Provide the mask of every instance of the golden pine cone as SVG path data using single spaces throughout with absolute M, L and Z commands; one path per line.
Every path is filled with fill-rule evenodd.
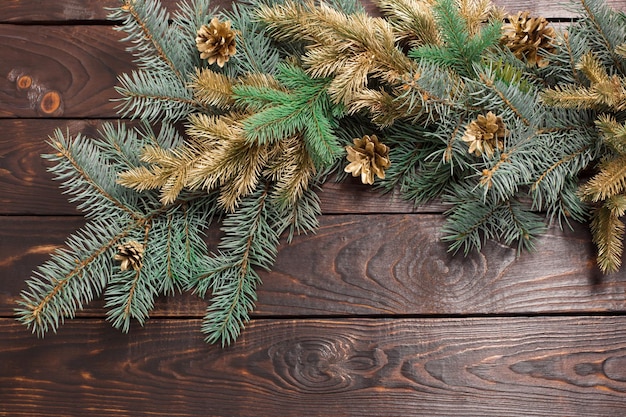
M 541 49 L 552 53 L 555 49 L 552 42 L 555 36 L 555 32 L 553 28 L 548 26 L 549 22 L 544 17 L 530 18 L 530 13 L 526 11 L 513 15 L 509 15 L 509 23 L 503 26 L 503 35 L 501 40 L 514 54 L 518 58 L 526 61 L 529 66 L 537 66 L 541 68 L 548 65 L 548 61 L 543 57 L 537 54 Z
M 504 138 L 507 133 L 507 130 L 501 117 L 489 111 L 486 116 L 479 115 L 477 119 L 469 123 L 462 139 L 464 142 L 468 143 L 469 147 L 468 152 L 480 157 L 484 152 L 488 157 L 492 157 L 496 148 L 500 150 L 504 148 Z
M 201 59 L 207 59 L 209 64 L 217 63 L 218 67 L 223 67 L 230 57 L 236 53 L 236 32 L 232 30 L 230 21 L 220 22 L 217 18 L 213 18 L 208 26 L 204 25 L 198 30 L 196 40 L 197 49 L 201 54 Z
M 114 258 L 116 260 L 121 261 L 120 269 L 123 271 L 130 269 L 137 270 L 141 270 L 142 264 L 144 249 L 143 245 L 136 241 L 130 241 L 125 243 L 118 246 L 118 251 Z
M 388 156 L 389 148 L 380 142 L 376 135 L 366 135 L 362 138 L 353 138 L 354 146 L 346 146 L 347 155 L 347 159 L 350 163 L 346 166 L 345 171 L 351 173 L 355 177 L 360 175 L 362 183 L 372 185 L 374 181 L 374 174 L 383 180 L 385 177 L 385 171 L 390 165 L 390 161 Z

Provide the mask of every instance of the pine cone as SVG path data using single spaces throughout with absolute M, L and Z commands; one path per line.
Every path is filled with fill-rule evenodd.
M 555 30 L 551 27 L 546 27 L 549 23 L 544 17 L 532 18 L 529 17 L 530 12 L 525 12 L 520 12 L 516 15 L 509 15 L 509 23 L 503 26 L 503 35 L 501 40 L 514 54 L 518 58 L 526 61 L 528 65 L 532 66 L 536 65 L 541 68 L 548 65 L 548 61 L 537 53 L 542 49 L 548 52 L 553 52 L 555 49 L 551 42 L 555 36 Z
M 120 267 L 122 271 L 129 270 L 127 269 L 141 270 L 144 249 L 143 245 L 136 241 L 129 241 L 129 242 L 122 244 L 118 246 L 118 253 L 114 257 L 115 260 L 121 261 Z
M 504 148 L 504 138 L 507 133 L 507 130 L 501 117 L 489 111 L 486 116 L 479 115 L 477 119 L 473 121 L 467 126 L 463 139 L 469 146 L 468 152 L 480 156 L 484 153 L 489 157 L 493 156 L 495 147 L 500 150 Z
M 388 156 L 389 148 L 385 145 L 379 142 L 377 136 L 373 135 L 369 136 L 365 135 L 362 139 L 356 138 L 353 141 L 355 146 L 346 146 L 347 158 L 350 163 L 345 167 L 345 172 L 350 172 L 354 177 L 360 174 L 362 183 L 372 185 L 374 181 L 374 174 L 382 179 L 386 178 L 384 170 L 390 166 L 390 161 Z
M 207 59 L 209 64 L 217 63 L 218 67 L 223 67 L 230 57 L 236 53 L 236 33 L 232 30 L 230 21 L 220 22 L 217 18 L 213 18 L 208 26 L 204 25 L 198 30 L 196 40 L 197 49 L 201 54 L 201 59 Z

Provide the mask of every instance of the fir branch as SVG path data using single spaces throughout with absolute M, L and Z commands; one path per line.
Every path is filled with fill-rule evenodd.
M 172 39 L 168 46 L 173 45 L 176 47 L 167 51 L 176 56 L 172 58 L 174 62 L 184 62 L 184 65 L 177 64 L 177 68 L 184 72 L 185 76 L 193 72 L 194 68 L 198 68 L 202 66 L 202 62 L 196 45 L 193 41 L 197 36 L 198 29 L 204 25 L 209 23 L 211 17 L 217 13 L 217 9 L 211 6 L 211 0 L 180 0 L 177 4 L 177 10 L 174 11 L 169 33 Z
M 596 44 L 591 47 L 602 54 L 604 59 L 609 60 L 613 67 L 618 70 L 621 74 L 625 74 L 624 61 L 615 51 L 618 46 L 624 43 L 626 34 L 626 22 L 624 16 L 611 10 L 610 7 L 600 0 L 580 0 L 581 7 L 584 12 L 585 18 L 581 23 L 583 26 L 587 26 L 589 31 L 594 35 L 589 34 L 588 39 Z
M 275 142 L 300 134 L 307 144 L 307 149 L 318 170 L 330 165 L 343 152 L 332 130 L 337 125 L 334 119 L 341 116 L 343 107 L 332 104 L 326 92 L 328 80 L 311 78 L 302 70 L 296 67 L 283 65 L 276 79 L 286 88 L 282 89 L 246 86 L 235 86 L 233 90 L 235 100 L 249 109 L 257 112 L 243 120 L 243 127 L 248 141 L 261 145 Z
M 228 110 L 234 102 L 232 95 L 233 80 L 223 74 L 215 72 L 209 69 L 206 68 L 202 69 L 197 69 L 188 86 L 193 89 L 194 95 L 194 100 L 202 104 L 206 107 L 212 106 Z
M 218 200 L 223 207 L 230 211 L 234 210 L 240 199 L 253 191 L 259 183 L 262 171 L 267 161 L 269 149 L 264 145 L 250 144 L 244 136 L 243 126 L 235 114 L 218 117 L 210 117 L 203 115 L 195 115 L 189 119 L 191 123 L 188 133 L 193 140 L 192 145 L 188 150 L 190 157 L 190 165 L 186 172 L 186 186 L 193 190 L 199 189 L 213 190 L 220 186 L 220 196 Z
M 428 2 L 411 0 L 377 0 L 376 4 L 387 17 L 397 35 L 398 41 L 408 43 L 408 45 L 414 47 L 431 44 L 436 45 L 441 42 L 439 31 L 432 9 L 432 5 Z
M 394 34 L 389 24 L 381 18 L 374 18 L 361 13 L 346 15 L 322 3 L 317 7 L 311 1 L 304 4 L 288 1 L 282 4 L 271 7 L 264 6 L 259 9 L 259 17 L 267 23 L 272 34 L 276 39 L 282 41 L 297 39 L 309 44 L 302 61 L 312 77 L 332 77 L 329 91 L 335 103 L 349 104 L 357 93 L 366 86 L 369 77 L 377 78 L 386 83 L 394 84 L 400 80 L 402 75 L 415 69 L 415 64 L 396 47 Z
M 55 331 L 65 317 L 73 317 L 76 310 L 106 290 L 107 307 L 113 307 L 107 314 L 116 325 L 127 331 L 130 318 L 135 317 L 142 322 L 147 316 L 155 294 L 174 287 L 162 281 L 168 279 L 161 259 L 174 259 L 170 269 L 180 282 L 178 289 L 188 285 L 189 273 L 197 273 L 196 257 L 191 255 L 206 251 L 205 244 L 199 236 L 215 211 L 215 203 L 207 204 L 205 199 L 182 200 L 168 207 L 161 207 L 153 194 L 145 193 L 140 196 L 116 185 L 114 179 L 119 170 L 136 166 L 138 151 L 146 140 L 120 126 L 105 125 L 98 139 L 88 140 L 78 135 L 71 143 L 58 132 L 54 142 L 60 152 L 50 157 L 58 164 L 50 169 L 59 174 L 57 178 L 63 180 L 71 193 L 88 209 L 89 217 L 95 217 L 84 228 L 68 239 L 66 249 L 57 251 L 36 273 L 27 283 L 29 290 L 22 293 L 22 299 L 17 303 L 21 306 L 16 312 L 19 319 L 41 336 L 49 330 Z M 140 274 L 134 281 L 112 264 L 117 247 L 125 239 L 142 240 L 142 234 L 147 255 Z M 154 242 L 161 242 L 168 230 L 161 218 L 167 216 L 179 217 L 182 210 L 191 231 L 173 238 L 173 245 L 163 246 Z M 185 255 L 185 263 L 171 253 L 172 249 Z M 151 232 L 149 240 L 147 232 L 149 224 Z M 165 131 L 172 133 L 166 126 Z M 187 250 L 180 250 L 183 245 Z
M 613 150 L 619 154 L 626 154 L 626 123 L 618 123 L 613 115 L 600 115 L 595 123 L 602 134 L 604 143 L 610 146 Z
M 116 100 L 121 102 L 117 110 L 122 117 L 138 118 L 151 122 L 161 119 L 168 121 L 175 122 L 185 117 L 194 110 L 199 110 L 203 108 L 198 102 L 193 99 L 192 93 L 184 84 L 164 74 L 158 72 L 134 71 L 130 74 L 124 74 L 118 77 L 119 85 L 114 88 L 123 97 Z
M 530 187 L 530 191 L 534 196 L 534 207 L 539 210 L 545 209 L 545 204 L 550 204 L 558 199 L 564 186 L 564 182 L 585 167 L 586 167 L 592 158 L 589 158 L 590 150 L 591 146 L 587 144 L 570 152 L 562 152 L 561 156 L 546 167 L 532 183 Z M 577 168 L 572 169 L 572 165 L 576 166 Z
M 623 238 L 626 228 L 623 222 L 615 215 L 611 209 L 605 206 L 601 206 L 592 212 L 591 229 L 594 242 L 598 249 L 597 259 L 598 267 L 605 273 L 617 272 L 621 265 L 621 257 L 623 250 Z
M 106 301 L 105 308 L 109 308 L 107 315 L 107 319 L 112 321 L 113 326 L 127 333 L 130 327 L 130 319 L 135 317 L 142 326 L 150 311 L 153 307 L 154 299 L 157 293 L 156 288 L 150 284 L 143 267 L 114 275 L 109 281 L 105 296 Z M 143 249 L 147 248 L 149 232 L 151 227 L 151 222 L 147 221 L 144 227 Z
M 626 190 L 626 155 L 621 155 L 600 165 L 600 172 L 595 175 L 584 185 L 581 188 L 581 194 L 583 199 L 587 201 L 594 202 L 602 201 L 622 193 Z
M 479 78 L 488 89 L 492 91 L 508 110 L 512 111 L 516 118 L 520 120 L 524 125 L 529 126 L 531 125 L 530 119 L 534 118 L 531 113 L 528 118 L 524 116 L 522 108 L 527 109 L 533 113 L 537 111 L 538 95 L 533 91 L 526 93 L 519 89 L 519 84 L 506 85 L 500 81 L 496 80 L 487 72 L 479 74 Z M 506 121 L 506 117 L 502 118 Z
M 224 17 L 232 22 L 233 27 L 238 30 L 240 36 L 237 37 L 237 49 L 239 52 L 232 57 L 232 64 L 226 68 L 226 72 L 232 77 L 237 77 L 249 74 L 264 74 L 273 75 L 277 73 L 283 51 L 268 37 L 263 24 L 259 22 L 256 14 L 257 8 L 249 5 L 233 3 L 230 11 L 224 11 Z
M 306 149 L 305 143 L 300 136 L 295 136 L 279 142 L 270 152 L 268 163 L 264 171 L 264 176 L 276 182 L 272 192 L 272 197 L 278 206 L 292 206 L 300 199 L 308 188 L 314 177 L 316 172 L 315 166 Z
M 67 193 L 75 196 L 69 200 L 73 202 L 82 201 L 77 207 L 86 212 L 87 217 L 106 219 L 111 218 L 117 221 L 116 217 L 124 215 L 136 220 L 140 219 L 141 215 L 133 206 L 136 198 L 128 193 L 124 193 L 122 187 L 116 187 L 115 178 L 117 174 L 107 162 L 104 156 L 98 147 L 80 134 L 73 140 L 65 136 L 58 128 L 50 139 L 49 143 L 58 153 L 45 155 L 43 157 L 58 164 L 48 170 L 57 175 L 54 179 L 63 181 L 61 187 L 66 189 Z
M 190 124 L 188 131 L 190 142 L 175 149 L 163 149 L 157 146 L 149 146 L 144 149 L 142 159 L 151 165 L 138 167 L 119 174 L 119 184 L 139 191 L 157 188 L 161 188 L 161 201 L 165 204 L 171 204 L 185 187 L 191 190 L 203 189 L 210 191 L 222 187 L 219 202 L 228 210 L 233 210 L 241 197 L 251 192 L 259 181 L 262 168 L 267 161 L 268 147 L 249 144 L 243 136 L 243 130 L 236 114 L 210 117 L 203 114 L 195 114 L 188 118 Z
M 464 17 L 470 35 L 474 36 L 480 33 L 487 21 L 492 20 L 503 20 L 502 11 L 497 9 L 495 5 L 489 0 L 458 0 L 459 13 Z
M 220 252 L 207 260 L 206 273 L 197 278 L 196 291 L 202 296 L 211 288 L 213 297 L 203 322 L 202 331 L 207 335 L 206 340 L 210 343 L 221 341 L 222 345 L 227 345 L 234 341 L 249 318 L 249 312 L 253 309 L 256 298 L 256 287 L 261 280 L 253 268 L 258 267 L 269 270 L 275 259 L 279 236 L 268 222 L 273 216 L 271 207 L 268 201 L 268 186 L 256 189 L 255 193 L 243 200 L 239 210 L 224 219 L 223 228 L 225 235 L 219 246 Z
M 399 109 L 405 109 L 406 117 L 396 117 L 400 119 L 405 118 L 415 124 L 427 125 L 431 123 L 437 123 L 450 118 L 455 118 L 459 113 L 463 114 L 470 110 L 475 110 L 474 106 L 468 102 L 468 94 L 467 83 L 457 74 L 451 70 L 430 63 L 422 62 L 415 73 L 409 75 L 402 80 L 401 92 L 394 102 Z
M 53 258 L 39 267 L 34 276 L 27 283 L 29 289 L 21 292 L 21 299 L 16 302 L 20 307 L 16 309 L 16 318 L 40 337 L 50 331 L 55 332 L 65 317 L 72 318 L 78 309 L 101 294 L 105 286 L 112 267 L 112 252 L 114 247 L 131 232 L 134 227 L 132 223 L 124 228 L 119 228 L 106 220 L 94 220 L 86 225 L 78 232 L 68 238 L 67 249 L 56 251 Z
M 587 114 L 557 109 L 549 109 L 545 116 L 545 127 L 537 130 L 530 139 L 531 149 L 528 159 L 534 167 L 534 177 L 530 185 L 531 193 L 538 192 L 538 199 L 545 198 L 548 203 L 556 200 L 564 183 L 570 179 L 578 178 L 581 172 L 597 159 L 600 153 L 600 142 L 595 131 L 590 125 Z M 544 204 L 539 204 L 535 206 L 539 210 L 545 209 Z
M 611 215 L 617 217 L 622 217 L 626 212 L 626 194 L 621 194 L 612 197 L 606 200 L 604 206 L 611 211 Z
M 433 9 L 443 40 L 443 45 L 425 45 L 411 50 L 408 55 L 413 58 L 427 61 L 440 66 L 454 69 L 459 75 L 472 78 L 474 74 L 474 64 L 479 62 L 481 56 L 491 47 L 497 44 L 500 38 L 501 22 L 493 20 L 487 25 L 481 28 L 479 32 L 472 36 L 466 18 L 462 15 L 456 2 L 452 0 L 438 0 Z
M 290 243 L 296 234 L 305 234 L 309 232 L 315 232 L 319 226 L 318 218 L 322 214 L 320 206 L 320 201 L 318 196 L 314 191 L 312 185 L 303 190 L 301 194 L 292 204 L 288 205 L 279 204 L 277 208 L 283 211 L 279 211 L 281 220 L 276 228 L 279 237 L 285 229 L 287 232 L 287 242 Z
M 140 192 L 146 190 L 161 189 L 161 202 L 166 205 L 174 202 L 186 184 L 187 178 L 187 173 L 195 161 L 186 153 L 178 149 L 164 149 L 158 146 L 146 146 L 142 152 L 142 160 L 151 164 L 149 167 L 143 166 L 139 166 L 132 168 L 120 173 L 117 180 L 118 184 L 135 190 Z
M 539 216 L 526 208 L 520 202 L 513 198 L 504 201 L 478 195 L 465 184 L 458 183 L 454 185 L 450 193 L 444 196 L 444 200 L 454 206 L 446 212 L 447 219 L 442 231 L 444 235 L 443 240 L 450 243 L 449 250 L 455 252 L 463 248 L 466 255 L 473 249 L 480 250 L 482 246 L 482 241 L 488 239 L 500 240 L 509 245 L 517 241 L 518 251 L 532 249 L 534 237 L 545 232 L 545 225 Z
M 174 32 L 169 26 L 170 15 L 161 5 L 160 0 L 125 0 L 123 5 L 112 12 L 108 18 L 115 20 L 123 20 L 123 25 L 116 30 L 127 32 L 127 37 L 121 41 L 133 44 L 126 49 L 135 55 L 141 68 L 161 72 L 170 72 L 181 82 L 185 81 L 181 68 L 191 69 L 192 65 L 178 61 L 175 53 L 178 49 L 172 41 L 175 39 Z

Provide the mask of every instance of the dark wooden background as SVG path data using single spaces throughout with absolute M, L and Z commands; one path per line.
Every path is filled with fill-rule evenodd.
M 116 0 L 2 0 L 0 7 L 0 416 L 9 416 L 427 416 L 626 416 L 626 271 L 603 277 L 595 267 L 592 243 L 584 225 L 570 231 L 553 230 L 538 242 L 536 253 L 517 256 L 512 249 L 490 242 L 482 254 L 451 258 L 440 241 L 441 207 L 432 205 L 416 209 L 394 197 L 378 195 L 353 181 L 325 186 L 322 194 L 324 214 L 319 232 L 282 246 L 273 273 L 264 273 L 255 316 L 235 345 L 225 349 L 205 344 L 199 328 L 206 304 L 188 294 L 161 300 L 145 327 L 134 326 L 126 336 L 107 324 L 101 302 L 95 303 L 41 341 L 13 319 L 15 300 L 32 270 L 84 222 L 80 215 L 58 190 L 39 155 L 49 151 L 44 139 L 57 127 L 93 135 L 104 120 L 117 118 L 112 102 L 116 75 L 134 68 L 103 8 L 117 5 Z M 565 6 L 533 0 L 498 0 L 511 12 L 527 9 L 550 18 L 574 17 Z M 626 0 L 613 0 L 614 7 L 626 9 Z M 218 232 L 213 229 L 208 238 L 216 242 Z

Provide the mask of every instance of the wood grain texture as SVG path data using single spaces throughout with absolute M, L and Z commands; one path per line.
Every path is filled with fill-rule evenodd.
M 617 417 L 626 415 L 626 270 L 604 277 L 595 268 L 593 247 L 586 226 L 577 226 L 573 232 L 550 231 L 538 241 L 537 252 L 516 257 L 515 250 L 490 242 L 481 254 L 452 257 L 440 241 L 442 205 L 414 208 L 396 196 L 382 196 L 355 180 L 326 184 L 321 196 L 324 214 L 318 232 L 281 246 L 272 272 L 263 274 L 254 318 L 233 347 L 223 349 L 205 344 L 200 329 L 207 302 L 189 294 L 160 299 L 144 328 L 134 323 L 128 336 L 107 324 L 102 300 L 95 300 L 77 319 L 66 322 L 57 334 L 40 341 L 13 318 L 13 307 L 26 278 L 84 222 L 51 179 L 39 154 L 50 150 L 43 141 L 57 128 L 93 136 L 106 118 L 117 118 L 112 99 L 117 75 L 134 67 L 104 9 L 118 4 L 117 0 L 2 0 L 0 14 L 0 417 L 96 416 L 270 416 L 274 417 L 527 416 Z M 559 2 L 495 0 L 510 11 L 526 9 L 545 17 L 566 19 L 575 15 Z M 207 241 L 213 250 L 221 235 L 218 226 L 208 230 Z M 607 0 L 614 7 L 625 10 L 625 0 Z M 164 0 L 171 7 L 177 0 Z
M 126 53 L 120 40 L 122 35 L 106 26 L 38 26 L 0 25 L 0 117 L 116 117 L 115 104 L 109 101 L 117 96 L 113 88 L 117 83 L 117 76 L 134 68 L 130 54 Z
M 41 22 L 56 22 L 63 23 L 69 21 L 89 22 L 90 21 L 106 21 L 110 12 L 107 9 L 118 7 L 121 3 L 121 0 L 59 0 L 42 2 L 41 0 L 4 0 L 0 11 L 0 22 L 18 23 Z M 161 4 L 166 7 L 169 11 L 174 12 L 177 8 L 178 0 L 161 0 Z M 231 1 L 227 0 L 211 0 L 212 7 L 226 8 L 230 6 Z
M 448 254 L 444 244 L 439 241 L 443 219 L 437 215 L 378 215 L 323 216 L 318 234 L 298 237 L 290 244 L 281 244 L 273 272 L 261 272 L 263 284 L 258 291 L 259 298 L 255 315 L 267 316 L 442 315 L 568 313 L 626 311 L 626 271 L 604 277 L 596 270 L 589 235 L 585 227 L 578 227 L 575 232 L 552 231 L 538 241 L 536 253 L 526 253 L 516 259 L 515 250 L 493 243 L 488 243 L 482 253 L 474 253 L 465 258 Z M 83 219 L 75 217 L 19 217 L 0 218 L 0 277 L 0 315 L 10 317 L 17 298 L 32 270 L 45 261 L 54 249 L 62 246 L 67 236 L 83 225 Z M 203 317 L 207 303 L 189 294 L 159 300 L 153 315 L 173 317 Z M 100 301 L 89 305 L 83 315 L 103 317 L 105 312 Z M 215 249 L 220 233 L 216 226 L 208 231 L 209 247 Z
M 0 22 L 27 22 L 102 21 L 107 19 L 108 13 L 105 8 L 118 7 L 119 0 L 59 0 L 44 2 L 40 0 L 4 0 L 0 12 Z M 528 10 L 534 15 L 539 15 L 549 18 L 566 18 L 575 17 L 576 13 L 568 8 L 569 1 L 546 2 L 537 0 L 493 0 L 493 3 L 512 13 L 522 10 Z M 171 11 L 176 9 L 177 0 L 162 0 L 161 3 Z M 617 9 L 623 6 L 623 0 L 606 0 L 606 3 Z M 223 7 L 231 3 L 227 0 L 213 0 L 212 5 Z M 375 8 L 373 0 L 362 1 L 369 11 Z
M 260 320 L 252 322 L 235 346 L 225 349 L 203 344 L 199 320 L 155 320 L 122 336 L 100 320 L 74 320 L 59 334 L 40 341 L 11 320 L 0 319 L 0 415 L 14 417 L 61 416 L 225 416 L 286 417 L 319 416 L 392 417 L 399 416 L 549 416 L 614 417 L 626 414 L 626 317 L 572 318 L 551 317 L 511 318 L 366 320 Z

